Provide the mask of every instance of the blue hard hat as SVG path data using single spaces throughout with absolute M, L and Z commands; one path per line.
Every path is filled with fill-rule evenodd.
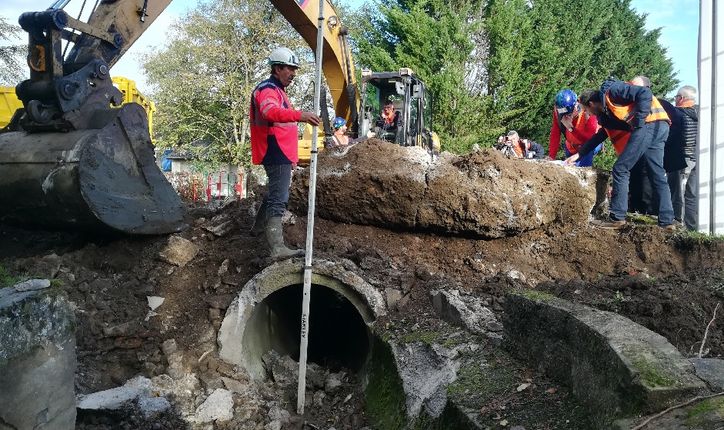
M 335 130 L 340 128 L 346 125 L 346 121 L 344 118 L 340 117 L 336 117 L 333 122 L 333 127 Z
M 573 113 L 575 109 L 577 102 L 578 97 L 577 97 L 576 93 L 569 89 L 563 89 L 556 94 L 555 102 L 556 112 L 561 116 Z

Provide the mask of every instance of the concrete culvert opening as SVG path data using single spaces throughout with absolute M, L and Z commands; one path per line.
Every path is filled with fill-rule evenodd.
M 346 369 L 356 373 L 363 369 L 370 352 L 370 331 L 358 309 L 344 296 L 331 288 L 313 284 L 311 290 L 308 351 L 308 361 L 335 371 Z M 302 284 L 296 284 L 276 290 L 254 307 L 253 312 L 245 328 L 242 340 L 242 347 L 247 353 L 248 364 L 260 371 L 262 363 L 262 356 L 272 350 L 283 356 L 290 356 L 294 361 L 299 361 L 300 347 Z

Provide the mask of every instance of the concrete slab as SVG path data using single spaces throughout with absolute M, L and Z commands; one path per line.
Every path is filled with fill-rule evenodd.
M 506 346 L 513 352 L 552 377 L 570 386 L 574 395 L 589 408 L 603 428 L 615 419 L 660 410 L 684 396 L 692 396 L 708 387 L 695 375 L 694 366 L 672 345 L 663 337 L 618 314 L 601 311 L 563 300 L 542 292 L 527 290 L 509 294 L 505 302 L 505 319 Z

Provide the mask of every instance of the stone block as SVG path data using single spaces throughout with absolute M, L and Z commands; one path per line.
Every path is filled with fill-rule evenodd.
M 75 426 L 76 411 L 74 389 L 74 376 L 76 367 L 75 342 L 75 317 L 70 304 L 62 292 L 54 288 L 37 291 L 18 291 L 13 288 L 0 289 L 0 427 L 14 429 L 72 430 Z
M 542 292 L 529 290 L 509 294 L 506 299 L 504 324 L 508 348 L 533 366 L 570 387 L 574 395 L 591 410 L 592 414 L 603 427 L 610 424 L 614 419 L 657 411 L 685 396 L 692 396 L 707 387 L 695 374 L 693 365 L 672 345 L 663 337 L 618 314 L 598 310 L 563 300 Z

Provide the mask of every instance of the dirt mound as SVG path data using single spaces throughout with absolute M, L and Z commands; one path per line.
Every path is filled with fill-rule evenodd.
M 247 281 L 269 264 L 263 238 L 252 238 L 247 232 L 253 222 L 250 200 L 229 205 L 219 212 L 199 211 L 192 227 L 180 235 L 200 248 L 194 259 L 181 268 L 162 261 L 159 253 L 168 243 L 168 237 L 118 238 L 92 242 L 76 236 L 0 228 L 0 263 L 15 277 L 32 275 L 51 278 L 77 304 L 79 372 L 76 379 L 78 392 L 87 393 L 122 385 L 128 379 L 139 374 L 151 378 L 175 372 L 197 375 L 198 383 L 188 404 L 200 404 L 209 392 L 225 387 L 258 394 L 234 394 L 236 419 L 219 428 L 251 429 L 269 424 L 269 411 L 283 409 L 294 411 L 294 400 L 269 383 L 257 388 L 217 356 L 216 334 L 226 309 Z M 315 258 L 347 260 L 363 278 L 386 295 L 390 304 L 389 323 L 409 325 L 413 331 L 419 315 L 432 312 L 431 289 L 454 288 L 478 297 L 496 313 L 502 312 L 505 292 L 510 288 L 552 282 L 548 288 L 567 298 L 617 311 L 661 334 L 688 354 L 693 344 L 699 340 L 720 295 L 703 294 L 721 284 L 724 247 L 720 242 L 702 246 L 690 243 L 684 248 L 668 233 L 655 226 L 637 226 L 618 231 L 597 230 L 584 225 L 552 225 L 492 241 L 429 233 L 416 233 L 316 219 Z M 305 419 L 318 426 L 344 428 L 354 414 L 359 416 L 364 401 L 358 396 L 351 398 L 353 415 L 343 416 L 336 396 L 330 396 Z M 449 166 L 474 177 L 492 163 L 522 175 L 530 163 L 515 162 L 482 153 L 455 159 L 464 166 Z M 307 220 L 299 216 L 284 232 L 289 243 L 303 247 Z M 721 355 L 721 330 L 715 326 L 707 343 L 711 356 Z M 518 422 L 528 428 L 540 428 L 541 417 L 529 418 L 521 411 Z M 181 358 L 164 353 L 163 344 L 174 338 Z M 147 296 L 165 297 L 163 304 L 150 315 Z M 650 285 L 626 284 L 644 274 L 658 281 Z M 544 404 L 550 395 L 541 390 L 530 404 Z M 117 428 L 145 428 L 131 418 Z M 88 429 L 105 422 L 101 417 L 88 418 Z M 170 430 L 178 422 L 175 415 L 164 418 Z M 374 200 L 363 189 L 359 197 L 371 205 Z M 541 182 L 552 188 L 548 181 L 559 177 L 541 175 Z M 371 147 L 380 157 L 387 150 Z M 396 148 L 394 154 L 405 154 L 406 148 Z M 555 416 L 557 406 L 551 406 L 550 415 Z M 229 223 L 231 230 L 218 230 Z M 426 164 L 426 153 L 418 162 Z M 616 299 L 617 287 L 623 300 Z M 558 392 L 565 397 L 565 387 Z
M 369 140 L 364 144 L 356 145 L 345 152 L 330 152 L 320 156 L 317 184 L 317 213 L 324 218 L 344 222 L 489 238 L 510 236 L 555 224 L 574 225 L 585 223 L 596 201 L 596 175 L 593 170 L 568 168 L 545 162 L 506 159 L 499 151 L 487 150 L 462 156 L 445 153 L 433 161 L 425 151 L 419 148 L 406 148 L 375 140 Z M 308 171 L 303 171 L 292 186 L 291 207 L 297 214 L 306 212 L 308 182 Z

